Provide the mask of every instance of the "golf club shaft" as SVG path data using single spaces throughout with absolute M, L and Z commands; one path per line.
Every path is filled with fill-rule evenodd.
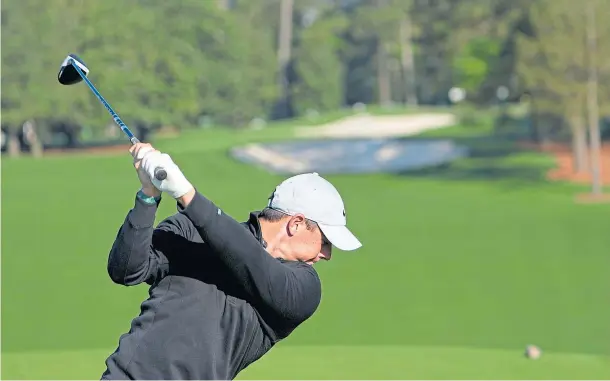
M 99 92 L 87 77 L 81 70 L 75 62 L 73 58 L 71 63 L 72 65 L 94 94 L 100 101 L 102 103 L 113 118 L 115 122 L 128 137 L 131 143 L 134 145 L 140 142 L 133 134 L 130 130 Z M 166 171 L 160 167 L 156 167 L 154 173 L 156 179 L 161 181 L 165 179 L 167 175 Z

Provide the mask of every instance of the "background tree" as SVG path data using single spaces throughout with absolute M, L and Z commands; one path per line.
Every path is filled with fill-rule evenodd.
M 7 2 L 2 8 L 2 128 L 10 133 L 10 153 L 19 154 L 25 124 L 35 127 L 40 143 L 78 145 L 85 139 L 109 139 L 111 118 L 88 91 L 58 85 L 55 72 L 67 53 L 78 53 L 93 69 L 91 79 L 138 135 L 166 125 L 178 129 L 195 128 L 210 123 L 238 128 L 248 125 L 253 118 L 274 119 L 304 115 L 309 110 L 326 111 L 361 103 L 372 104 L 449 105 L 448 90 L 455 86 L 467 89 L 468 101 L 483 106 L 498 104 L 496 91 L 501 85 L 509 89 L 509 102 L 516 102 L 526 90 L 533 94 L 535 137 L 544 142 L 571 136 L 578 170 L 586 170 L 590 163 L 586 151 L 587 133 L 585 27 L 582 3 L 565 0 L 188 0 L 177 2 L 150 0 L 88 2 L 73 0 L 24 0 Z M 596 74 L 599 84 L 610 79 L 607 24 L 601 19 L 609 10 L 610 2 L 596 2 Z M 600 120 L 607 114 L 610 95 L 607 86 L 597 86 Z
M 601 23 L 601 14 L 610 11 L 610 3 L 594 1 L 588 2 L 583 9 L 583 4 L 564 0 L 535 0 L 529 12 L 529 16 L 534 32 L 532 37 L 522 36 L 518 39 L 519 59 L 517 71 L 531 95 L 536 106 L 536 116 L 547 115 L 556 117 L 544 119 L 550 120 L 554 128 L 542 132 L 544 141 L 548 141 L 554 136 L 571 136 L 575 172 L 594 170 L 593 177 L 594 192 L 599 192 L 601 185 L 599 181 L 599 146 L 599 128 L 600 114 L 598 109 L 607 114 L 610 110 L 607 103 L 608 89 L 599 91 L 597 87 L 598 76 L 609 77 L 609 65 L 605 62 L 609 57 L 609 48 L 598 49 L 599 41 L 606 41 L 610 34 L 610 28 Z M 592 144 L 588 147 L 586 122 L 587 118 L 591 127 L 589 134 Z M 595 16 L 585 13 L 594 9 Z M 592 148 L 593 152 L 589 156 L 587 148 Z
M 294 77 L 292 85 L 292 102 L 296 114 L 301 115 L 310 110 L 321 112 L 338 109 L 343 106 L 344 96 L 343 82 L 344 70 L 340 55 L 344 45 L 341 36 L 348 24 L 348 20 L 342 12 L 332 5 L 320 6 L 311 6 L 299 11 L 298 16 L 299 23 L 294 50 Z
M 586 139 L 586 132 L 584 122 L 584 108 L 586 80 L 585 20 L 579 10 L 581 6 L 569 1 L 559 0 L 549 9 L 549 0 L 536 0 L 529 12 L 536 30 L 533 37 L 523 36 L 519 38 L 520 59 L 517 71 L 526 85 L 536 105 L 536 113 L 547 113 L 560 116 L 562 125 L 570 126 L 567 130 L 571 132 L 574 157 L 574 167 L 577 172 L 586 170 L 588 166 Z M 543 145 L 551 139 L 550 131 L 541 132 Z M 565 49 L 565 43 L 573 47 L 569 50 Z

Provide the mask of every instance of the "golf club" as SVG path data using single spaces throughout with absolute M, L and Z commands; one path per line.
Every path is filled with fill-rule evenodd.
M 76 54 L 71 54 L 62 62 L 58 76 L 58 81 L 63 85 L 71 85 L 76 84 L 84 80 L 90 89 L 105 107 L 113 118 L 115 122 L 128 137 L 131 143 L 135 145 L 140 142 L 120 118 L 87 77 L 89 70 L 83 61 Z M 154 173 L 155 178 L 160 181 L 164 180 L 167 176 L 167 172 L 162 167 L 156 167 Z

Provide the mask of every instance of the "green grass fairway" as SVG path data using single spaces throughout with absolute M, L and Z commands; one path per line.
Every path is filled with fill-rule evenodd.
M 494 349 L 478 349 L 454 347 L 398 346 L 292 346 L 284 345 L 275 349 L 258 362 L 252 365 L 239 375 L 238 379 L 245 380 L 293 379 L 295 374 L 301 379 L 321 380 L 342 379 L 385 379 L 389 380 L 404 379 L 497 379 L 499 375 L 509 375 L 513 379 L 605 379 L 610 373 L 610 358 L 601 356 L 563 353 L 550 353 L 535 362 L 515 355 L 514 351 Z M 7 354 L 3 356 L 3 366 L 11 369 L 10 379 L 48 379 L 49 373 L 60 379 L 91 379 L 91 369 L 103 372 L 103 364 L 99 361 L 109 353 L 103 350 L 74 351 L 31 352 L 24 354 Z
M 402 175 L 329 176 L 346 198 L 348 223 L 364 244 L 362 249 L 353 253 L 335 252 L 332 261 L 317 265 L 323 281 L 323 301 L 317 314 L 258 363 L 253 364 L 239 378 L 346 379 L 610 379 L 609 227 L 610 205 L 577 205 L 572 202 L 577 187 L 546 183 L 541 178 L 548 160 L 538 155 L 505 151 L 492 157 L 489 142 L 480 141 L 477 156 L 442 169 Z M 35 159 L 2 160 L 2 379 L 98 379 L 121 334 L 127 331 L 148 291 L 146 285 L 128 288 L 113 284 L 106 273 L 107 253 L 126 214 L 131 207 L 138 184 L 127 152 L 122 156 L 70 156 Z M 258 132 L 197 131 L 157 145 L 171 154 L 194 184 L 229 214 L 243 221 L 251 210 L 262 208 L 280 177 L 229 159 L 226 148 L 249 141 L 286 138 L 288 131 L 269 129 Z M 529 361 L 522 357 L 526 344 L 537 344 L 545 352 L 539 361 Z M 165 198 L 157 219 L 175 212 L 175 203 Z

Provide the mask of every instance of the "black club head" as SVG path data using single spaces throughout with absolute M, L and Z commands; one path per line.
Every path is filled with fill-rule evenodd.
M 58 81 L 63 85 L 72 85 L 81 82 L 82 78 L 74 66 L 75 64 L 80 69 L 82 73 L 86 76 L 88 75 L 89 71 L 84 62 L 78 56 L 74 54 L 69 54 L 66 58 L 62 63 L 58 75 Z

